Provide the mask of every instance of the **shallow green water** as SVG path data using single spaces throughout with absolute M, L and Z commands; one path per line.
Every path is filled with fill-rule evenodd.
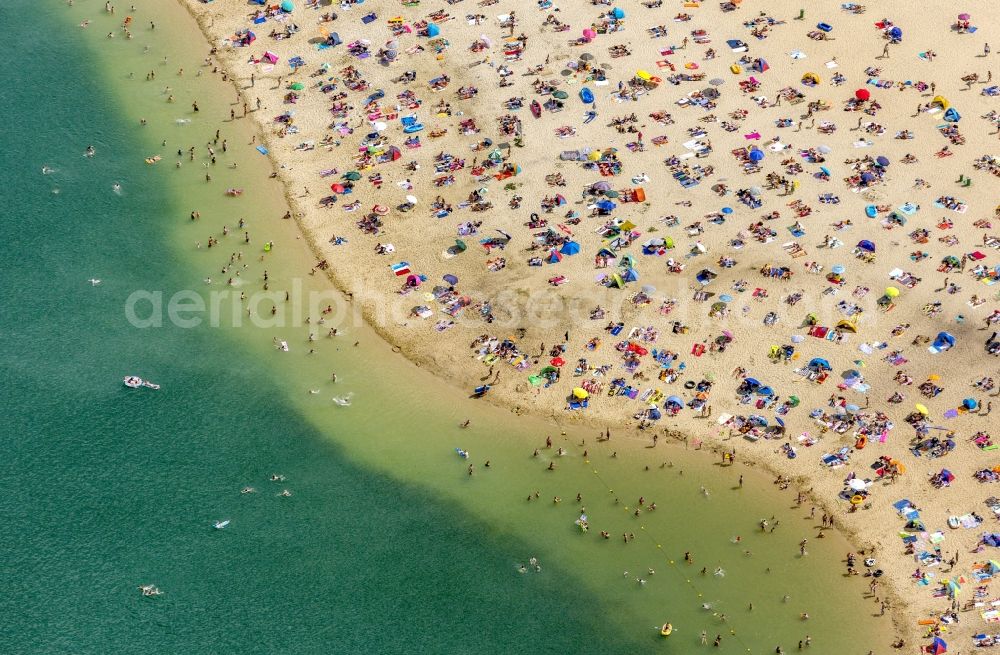
M 194 79 L 204 48 L 191 45 L 184 16 L 166 2 L 156 5 L 157 35 L 138 28 L 133 42 L 103 40 L 121 17 L 107 17 L 97 1 L 78 0 L 75 8 L 18 1 L 0 7 L 0 22 L 11 26 L 12 51 L 36 53 L 8 71 L 17 77 L 0 98 L 10 131 L 2 155 L 4 170 L 15 173 L 5 195 L 2 335 L 8 345 L 0 396 L 7 413 L 2 470 L 7 483 L 0 507 L 9 527 L 0 608 L 6 618 L 0 631 L 8 652 L 131 652 L 149 646 L 160 652 L 558 652 L 687 651 L 702 629 L 726 635 L 721 652 L 769 652 L 812 634 L 816 652 L 866 652 L 875 630 L 870 606 L 857 607 L 858 585 L 842 590 L 835 561 L 848 545 L 835 537 L 810 548 L 810 558 L 795 558 L 797 540 L 814 533 L 763 480 L 747 472 L 749 488 L 734 490 L 736 470 L 718 473 L 709 461 L 674 450 L 611 456 L 612 446 L 578 446 L 583 435 L 480 407 L 401 361 L 360 326 L 306 356 L 306 329 L 132 329 L 121 308 L 133 290 L 219 289 L 218 266 L 239 243 L 212 251 L 192 247 L 244 215 L 254 236 L 244 288 L 260 287 L 259 244 L 272 238 L 279 247 L 266 259 L 273 289 L 287 288 L 310 260 L 292 225 L 276 219 L 283 210 L 277 188 L 248 144 L 248 126 L 214 122 L 227 115 L 229 98 L 207 77 Z M 204 144 L 220 126 L 233 147 L 205 184 L 202 160 L 173 169 L 175 148 Z M 530 452 L 549 433 L 570 452 L 551 473 Z M 125 390 L 119 379 L 136 372 L 164 385 L 160 392 Z M 753 534 L 755 520 L 775 513 L 788 528 L 769 535 Z M 573 524 L 580 492 L 595 529 L 583 536 Z M 642 494 L 660 507 L 635 519 L 627 509 Z M 652 626 L 670 618 L 680 629 L 667 643 Z M 454 447 L 468 448 L 479 470 L 470 478 Z M 135 587 L 145 582 L 158 584 L 164 596 L 143 599 Z M 542 573 L 516 573 L 532 554 L 542 559 Z M 351 408 L 333 406 L 330 396 L 355 392 Z M 66 37 L 39 48 L 39 35 L 61 29 Z M 292 352 L 278 354 L 270 345 L 274 336 L 290 340 Z M 674 566 L 686 549 L 695 552 L 697 567 Z M 698 566 L 725 567 L 726 576 L 698 576 Z M 229 185 L 248 188 L 239 200 L 221 197 Z M 699 606 L 703 601 L 729 616 L 726 624 Z M 177 104 L 164 103 L 165 84 L 173 85 Z M 155 152 L 165 156 L 156 167 L 140 163 Z M 455 426 L 466 415 L 475 420 L 468 432 Z M 156 69 L 160 82 L 145 83 L 145 70 Z M 806 627 L 797 618 L 804 609 L 815 616 Z M 218 519 L 233 520 L 225 531 L 210 527 Z M 289 476 L 283 484 L 267 481 L 271 472 Z M 204 217 L 195 224 L 185 218 L 196 207 Z M 628 530 L 639 537 L 626 546 L 619 536 Z M 98 150 L 93 160 L 81 156 L 88 143 Z M 321 288 L 321 280 L 304 276 L 305 287 Z M 237 158 L 242 167 L 234 172 L 221 165 Z M 92 18 L 89 32 L 69 26 Z M 193 98 L 202 106 L 198 116 L 187 110 Z M 335 367 L 341 382 L 326 381 Z

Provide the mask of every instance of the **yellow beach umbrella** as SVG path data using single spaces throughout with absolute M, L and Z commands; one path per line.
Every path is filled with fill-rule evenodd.
M 929 412 L 927 408 L 923 405 L 918 403 L 919 404 L 915 404 L 915 409 L 920 413 L 923 415 L 927 415 Z
M 645 81 L 649 81 L 652 77 L 651 73 L 647 71 L 641 69 L 636 71 L 636 77 L 637 77 Z
M 927 378 L 932 381 L 937 381 L 941 379 L 940 375 L 936 374 L 932 374 Z
M 573 388 L 573 396 L 579 399 L 586 399 L 590 394 L 584 389 L 580 387 Z
M 890 298 L 894 298 L 900 296 L 900 290 L 895 287 L 887 287 L 885 290 L 885 295 Z

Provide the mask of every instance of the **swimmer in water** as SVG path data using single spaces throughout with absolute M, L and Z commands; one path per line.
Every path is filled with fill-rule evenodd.
M 85 151 L 84 156 L 88 157 L 92 157 L 96 154 L 96 150 L 95 149 L 92 145 L 88 145 Z
M 117 182 L 112 185 L 113 192 L 120 195 L 121 191 L 121 185 Z
M 700 491 L 701 489 L 701 492 L 706 498 L 710 496 L 710 492 L 709 491 L 706 487 L 702 486 L 701 485 Z
M 51 174 L 55 172 L 55 169 L 52 168 L 48 166 L 43 166 L 41 170 L 42 174 L 46 175 Z
M 717 567 L 714 572 L 714 575 L 719 577 L 723 577 L 725 576 L 725 572 L 723 568 L 721 567 Z
M 254 493 L 256 490 L 252 487 L 247 486 L 249 487 L 245 487 L 241 490 L 241 494 L 245 494 Z

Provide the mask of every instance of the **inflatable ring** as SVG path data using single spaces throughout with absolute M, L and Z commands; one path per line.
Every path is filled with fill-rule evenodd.
M 694 388 L 696 387 L 696 383 L 694 381 L 690 380 L 684 383 L 684 388 L 689 390 Z
M 860 504 L 864 501 L 864 497 L 860 495 L 853 495 L 850 500 L 851 504 L 856 505 Z

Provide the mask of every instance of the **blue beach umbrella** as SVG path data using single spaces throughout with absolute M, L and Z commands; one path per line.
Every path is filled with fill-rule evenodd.
M 282 11 L 289 13 L 294 10 L 294 3 L 290 0 L 283 0 L 280 6 Z

